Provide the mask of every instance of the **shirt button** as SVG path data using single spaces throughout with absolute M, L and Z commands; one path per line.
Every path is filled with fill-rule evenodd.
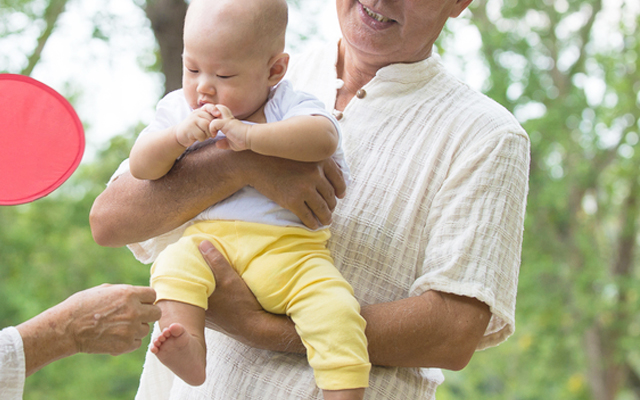
M 343 113 L 341 111 L 337 110 L 333 110 L 333 115 L 339 122 L 343 117 Z
M 356 93 L 356 97 L 359 99 L 361 99 L 365 98 L 367 94 L 365 90 L 363 89 L 359 89 Z

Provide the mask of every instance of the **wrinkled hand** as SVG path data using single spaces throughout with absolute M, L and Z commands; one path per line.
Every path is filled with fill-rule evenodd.
M 336 198 L 341 198 L 345 196 L 346 186 L 342 172 L 334 160 L 330 158 L 316 163 L 306 163 L 273 157 L 265 157 L 262 161 L 260 167 L 252 170 L 252 180 L 251 185 L 262 194 L 275 202 L 282 207 L 292 211 L 308 227 L 312 229 L 318 228 L 320 223 L 328 226 L 332 220 L 332 213 L 337 204 Z
M 156 297 L 155 292 L 152 288 L 127 285 L 116 285 L 105 284 L 76 293 L 59 305 L 70 310 L 70 323 L 68 327 L 68 333 L 72 338 L 79 352 L 117 355 L 130 352 L 140 347 L 142 338 L 146 337 L 150 329 L 148 324 L 159 319 L 161 315 L 160 309 L 153 304 Z
M 235 118 L 234 117 L 229 108 L 223 105 L 216 105 L 214 110 L 212 110 L 212 115 L 216 118 L 212 120 L 209 125 L 209 129 L 212 133 L 215 132 L 220 131 L 227 137 L 220 140 L 216 143 L 216 147 L 223 149 L 231 149 L 235 151 L 250 150 L 249 134 L 248 133 L 251 127 L 251 125 L 242 122 Z
M 208 104 L 193 111 L 187 118 L 177 125 L 176 130 L 176 139 L 182 146 L 186 148 L 197 142 L 201 142 L 209 138 L 212 134 L 209 128 L 209 124 L 214 118 L 213 114 L 214 106 Z

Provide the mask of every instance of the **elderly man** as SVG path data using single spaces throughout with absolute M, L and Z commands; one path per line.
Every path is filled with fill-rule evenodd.
M 233 153 L 206 146 L 184 157 L 164 180 L 152 182 L 135 181 L 123 167 L 94 205 L 90 221 L 97 243 L 112 246 L 141 242 L 179 227 L 207 206 L 225 198 L 247 184 L 297 214 L 309 227 L 332 221 L 330 249 L 336 265 L 353 286 L 367 324 L 370 359 L 374 365 L 365 399 L 433 399 L 443 376 L 438 368 L 459 370 L 468 363 L 475 350 L 499 344 L 514 332 L 515 302 L 528 178 L 529 140 L 513 116 L 496 103 L 459 82 L 447 72 L 431 49 L 448 18 L 458 16 L 472 0 L 337 0 L 337 10 L 343 37 L 339 42 L 294 58 L 288 77 L 298 89 L 316 94 L 339 119 L 344 133 L 344 146 L 353 180 L 346 194 L 336 167 L 329 161 L 292 167 L 287 160 L 263 157 L 250 152 Z M 137 398 L 242 399 L 321 399 L 290 319 L 263 312 L 230 266 L 219 256 L 212 266 L 219 285 L 209 302 L 209 326 L 220 332 L 208 331 L 207 382 L 196 390 L 167 374 L 153 358 L 148 358 Z M 200 247 L 213 260 L 216 252 L 205 241 Z

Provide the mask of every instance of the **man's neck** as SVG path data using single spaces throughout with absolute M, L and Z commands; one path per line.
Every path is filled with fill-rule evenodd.
M 358 57 L 354 56 L 349 48 L 345 43 L 343 39 L 339 43 L 338 59 L 336 67 L 338 78 L 344 82 L 344 85 L 338 90 L 335 107 L 338 110 L 343 110 L 352 98 L 356 95 L 357 91 L 367 84 L 375 76 L 378 69 L 383 67 L 359 61 Z

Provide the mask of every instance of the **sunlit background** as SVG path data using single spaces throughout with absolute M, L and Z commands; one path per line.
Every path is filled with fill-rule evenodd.
M 54 31 L 47 42 L 40 59 L 31 75 L 74 100 L 74 107 L 86 126 L 87 146 L 87 158 L 92 159 L 96 151 L 110 138 L 121 133 L 139 122 L 149 122 L 152 117 L 156 103 L 164 91 L 162 73 L 151 71 L 156 63 L 157 45 L 148 20 L 138 1 L 126 0 L 111 0 L 99 2 L 71 0 L 58 20 Z M 335 6 L 330 1 L 308 0 L 291 10 L 287 49 L 291 53 L 302 50 L 303 43 L 318 42 L 339 37 L 339 29 L 335 15 Z M 3 10 L 4 29 L 0 26 L 0 71 L 18 73 L 24 68 L 42 30 L 42 25 L 23 13 L 7 13 Z M 48 3 L 40 0 L 34 8 L 42 8 Z M 10 31 L 18 34 L 6 35 Z
M 446 380 L 437 395 L 438 400 L 487 399 L 640 400 L 640 189 L 640 93 L 640 33 L 640 0 L 476 0 L 459 19 L 450 20 L 436 46 L 447 68 L 468 85 L 487 94 L 513 113 L 531 136 L 532 154 L 531 175 L 516 315 L 516 333 L 501 346 L 477 353 L 462 372 L 445 372 Z M 72 102 L 86 127 L 87 149 L 81 168 L 56 193 L 34 203 L 17 207 L 0 207 L 0 327 L 16 325 L 77 291 L 103 282 L 148 284 L 148 267 L 138 264 L 126 249 L 104 249 L 93 243 L 88 224 L 89 209 L 118 164 L 126 157 L 137 132 L 152 118 L 155 105 L 165 90 L 158 45 L 143 8 L 152 0 L 0 0 L 0 73 L 26 73 L 58 90 Z M 145 355 L 143 349 L 121 357 L 78 355 L 43 369 L 28 379 L 24 399 L 132 399 Z M 291 0 L 287 50 L 294 55 L 316 42 L 334 41 L 340 35 L 333 2 L 325 0 Z M 41 53 L 36 52 L 38 39 L 47 28 L 45 11 L 64 6 Z

